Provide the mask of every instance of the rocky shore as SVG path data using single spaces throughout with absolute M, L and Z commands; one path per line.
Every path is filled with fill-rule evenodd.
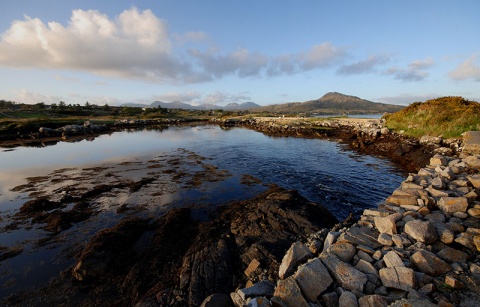
M 317 240 L 314 235 L 308 240 L 295 242 L 285 255 L 280 266 L 277 284 L 266 280 L 230 294 L 235 306 L 477 306 L 480 302 L 480 214 L 479 190 L 480 186 L 480 157 L 474 156 L 459 158 L 437 155 L 430 159 L 429 165 L 410 175 L 394 193 L 377 209 L 366 209 L 358 222 L 351 227 L 329 232 L 324 242 Z M 206 303 L 202 306 L 213 306 Z

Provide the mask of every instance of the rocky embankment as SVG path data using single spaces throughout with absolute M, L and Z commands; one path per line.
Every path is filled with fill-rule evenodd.
M 294 243 L 283 258 L 279 270 L 277 283 L 265 280 L 230 294 L 235 306 L 438 306 L 478 306 L 480 302 L 480 225 L 480 156 L 467 156 L 462 159 L 437 155 L 430 159 L 429 165 L 410 175 L 386 201 L 376 209 L 366 209 L 358 222 L 351 227 L 329 232 L 324 242 L 314 238 Z M 210 305 L 209 300 L 214 300 L 218 295 L 206 300 L 202 306 L 230 306 L 226 305 Z

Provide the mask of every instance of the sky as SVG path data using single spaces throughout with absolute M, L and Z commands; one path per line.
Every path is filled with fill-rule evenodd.
M 75 104 L 119 105 L 123 103 L 150 103 L 157 100 L 166 102 L 180 101 L 194 105 L 207 104 L 223 105 L 251 101 L 264 105 L 318 99 L 328 92 L 338 92 L 378 102 L 404 105 L 442 96 L 459 96 L 480 102 L 480 0 L 406 0 L 402 1 L 358 0 L 329 1 L 307 0 L 298 1 L 258 0 L 227 1 L 223 0 L 171 0 L 131 1 L 117 0 L 0 0 L 0 98 L 21 103 L 56 103 L 60 101 Z

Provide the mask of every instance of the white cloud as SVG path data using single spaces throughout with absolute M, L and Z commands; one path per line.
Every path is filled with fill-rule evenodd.
M 25 89 L 21 89 L 21 90 L 17 92 L 15 101 L 17 101 L 20 103 L 34 104 L 38 103 L 43 102 L 46 104 L 58 103 L 60 101 L 65 101 L 65 98 L 60 96 L 45 95 L 38 93 L 32 92 Z
M 337 71 L 338 74 L 343 75 L 361 74 L 366 73 L 374 72 L 376 66 L 387 63 L 390 59 L 384 55 L 370 55 L 367 59 L 359 61 L 355 63 L 350 64 L 341 66 Z
M 173 35 L 174 40 L 176 44 L 181 45 L 182 45 L 193 42 L 194 43 L 204 42 L 208 40 L 210 38 L 208 34 L 208 33 L 200 31 L 191 31 L 183 34 L 179 34 L 177 33 Z
M 319 45 L 315 45 L 308 51 L 304 53 L 300 53 L 298 56 L 298 59 L 303 70 L 309 70 L 317 68 L 322 68 L 327 67 L 335 63 L 339 60 L 344 57 L 345 53 L 343 49 L 335 47 L 335 46 L 328 42 L 326 42 Z
M 472 79 L 476 81 L 476 82 L 480 82 L 480 65 L 479 65 L 475 63 L 480 54 L 480 53 L 476 53 L 471 56 L 452 71 L 449 72 L 449 76 L 453 79 L 458 80 L 463 80 Z
M 173 56 L 171 50 L 171 44 L 166 23 L 157 17 L 149 10 L 139 11 L 135 8 L 122 12 L 116 19 L 109 19 L 106 15 L 94 10 L 73 10 L 67 27 L 55 22 L 44 23 L 39 19 L 26 16 L 24 20 L 14 21 L 11 27 L 2 34 L 0 44 L 0 65 L 19 67 L 29 67 L 59 69 L 84 70 L 104 75 L 127 78 L 139 78 L 157 82 L 162 81 L 170 81 L 193 82 L 203 80 L 204 76 L 193 71 L 190 64 L 181 61 Z
M 212 104 L 225 104 L 234 102 L 238 102 L 242 101 L 251 100 L 250 96 L 245 92 L 234 94 L 217 91 L 217 92 L 212 93 L 205 96 L 202 100 L 203 103 Z
M 416 60 L 410 63 L 407 68 L 392 67 L 384 71 L 384 74 L 393 75 L 395 79 L 400 80 L 406 82 L 420 81 L 426 78 L 430 74 L 426 70 L 434 65 L 434 60 L 430 58 L 427 58 L 423 60 Z
M 423 102 L 427 100 L 437 98 L 441 96 L 442 95 L 436 94 L 423 94 L 425 95 L 410 94 L 404 93 L 406 94 L 401 94 L 394 96 L 385 96 L 373 99 L 376 101 L 384 103 L 402 105 L 408 105 L 414 102 Z

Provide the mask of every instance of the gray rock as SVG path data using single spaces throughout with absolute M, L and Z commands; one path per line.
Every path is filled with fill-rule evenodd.
M 365 259 L 360 259 L 358 263 L 355 266 L 356 269 L 365 274 L 371 274 L 373 275 L 378 276 L 378 272 L 375 268 L 371 263 L 364 260 Z
M 299 267 L 299 268 L 293 277 L 297 283 L 305 297 L 311 302 L 315 302 L 318 296 L 322 294 L 331 284 L 333 280 L 325 267 L 317 257 L 315 259 Z
M 393 288 L 402 290 L 407 291 L 415 287 L 415 276 L 414 272 L 411 268 L 401 267 L 393 267 L 389 268 L 384 268 L 379 271 L 380 275 L 383 285 L 389 288 Z
M 403 298 L 403 299 L 398 300 L 388 306 L 393 307 L 434 307 L 439 305 L 433 303 L 428 300 L 424 299 L 407 299 Z
M 437 237 L 436 231 L 433 225 L 429 222 L 417 220 L 409 222 L 405 224 L 404 231 L 410 236 L 416 240 L 426 244 L 430 244 L 436 241 Z
M 277 286 L 275 290 L 274 296 L 278 297 L 289 307 L 309 307 L 309 305 L 303 296 L 299 287 L 293 277 L 288 277 L 287 279 L 278 281 Z
M 324 251 L 328 251 L 333 243 L 335 243 L 335 242 L 340 235 L 342 233 L 338 232 L 331 232 L 333 231 L 329 232 L 324 242 L 323 252 Z
M 267 280 L 264 280 L 257 283 L 250 287 L 241 289 L 237 291 L 237 292 L 243 300 L 246 300 L 247 298 L 263 296 L 272 296 L 275 290 L 275 286 L 271 281 Z
M 395 252 L 393 251 L 389 251 L 383 258 L 384 261 L 386 266 L 389 268 L 396 267 L 405 267 L 405 266 L 399 255 Z
M 480 160 L 478 157 L 474 156 L 469 156 L 465 158 L 464 157 L 463 162 L 464 162 L 471 168 L 475 169 L 476 170 L 480 170 Z
M 445 184 L 441 178 L 439 177 L 435 177 L 437 178 L 432 179 L 431 184 L 432 187 L 437 190 L 441 190 L 445 189 Z
M 370 248 L 375 249 L 383 246 L 377 241 L 379 233 L 376 231 L 367 227 L 363 227 L 358 225 L 355 225 L 348 229 L 344 236 L 344 240 L 355 245 L 364 245 Z
M 375 217 L 374 220 L 375 225 L 380 233 L 385 233 L 391 235 L 395 234 L 397 233 L 396 222 L 403 216 L 399 213 L 395 213 L 384 217 Z M 416 204 L 416 199 L 415 202 Z
M 445 224 L 441 222 L 434 222 L 433 224 L 437 234 L 438 239 L 443 243 L 447 244 L 451 244 L 454 240 L 455 236 L 454 232 L 447 228 L 446 224 Z
M 446 157 L 440 155 L 436 155 L 430 159 L 430 165 L 435 166 L 446 166 L 448 165 L 448 161 Z M 437 137 L 423 136 L 420 141 L 422 144 L 422 139 L 425 144 L 432 142 L 430 141 L 426 141 L 428 140 L 432 140 L 434 139 L 436 144 L 440 144 L 441 140 L 442 139 Z
M 449 265 L 434 254 L 425 250 L 420 250 L 413 254 L 410 258 L 411 263 L 415 265 L 420 271 L 427 274 L 431 276 L 437 276 L 443 274 L 447 272 L 451 269 Z
M 309 249 L 303 243 L 299 242 L 294 242 L 285 255 L 279 268 L 279 278 L 283 279 L 287 278 L 295 272 L 297 266 L 311 257 L 312 255 Z
M 374 295 L 368 295 L 361 297 L 358 301 L 358 303 L 359 307 L 384 307 L 388 306 L 388 302 L 387 298 L 376 294 L 372 294 Z
M 350 243 L 342 241 L 343 242 L 337 242 L 331 246 L 331 252 L 332 252 L 341 260 L 345 262 L 349 262 L 352 260 L 356 253 L 356 249 L 354 245 Z
M 352 292 L 348 291 L 345 291 L 340 295 L 339 300 L 339 307 L 356 307 L 358 306 L 358 302 L 357 298 Z
M 336 257 L 333 253 L 323 252 L 319 257 L 323 264 L 327 267 L 328 271 L 332 274 L 337 282 L 344 288 L 348 290 L 354 290 L 362 292 L 363 288 L 367 281 L 366 275 Z

